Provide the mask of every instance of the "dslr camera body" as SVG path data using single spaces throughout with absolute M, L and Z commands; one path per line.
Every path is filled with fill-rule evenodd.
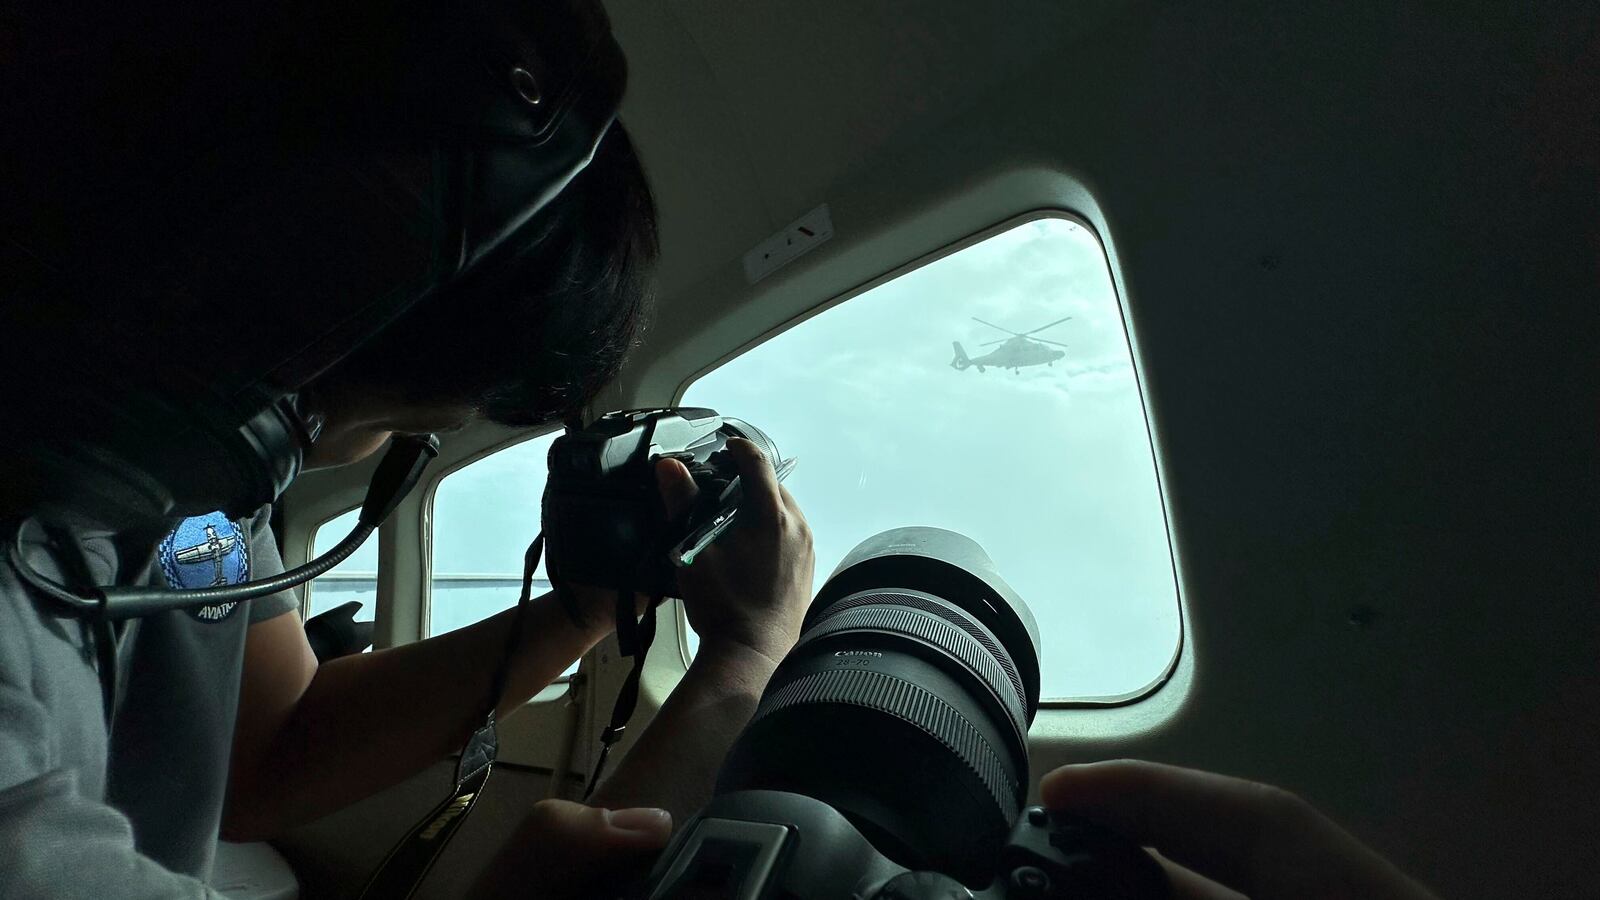
M 733 520 L 740 498 L 736 464 L 726 448 L 728 438 L 738 437 L 753 441 L 777 467 L 781 463 L 775 444 L 758 428 L 710 409 L 685 407 L 627 410 L 608 413 L 585 428 L 570 428 L 552 444 L 543 508 L 548 570 L 554 583 L 577 583 L 658 597 L 676 596 L 676 567 L 692 562 L 693 552 L 706 544 Z M 654 471 L 657 460 L 673 458 L 685 464 L 700 491 L 695 508 L 686 516 L 671 521 L 661 499 Z
M 1018 820 L 994 861 L 985 887 L 975 890 L 945 872 L 909 869 L 884 856 L 841 812 L 818 800 L 798 793 L 752 790 L 718 796 L 681 830 L 638 900 L 753 900 L 771 898 L 836 898 L 847 900 L 1141 900 L 1168 896 L 1165 876 L 1145 852 L 1118 836 L 1089 824 L 1032 807 Z

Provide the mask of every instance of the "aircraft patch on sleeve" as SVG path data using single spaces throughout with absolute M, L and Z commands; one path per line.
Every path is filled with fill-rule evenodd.
M 240 584 L 250 579 L 249 543 L 239 525 L 219 511 L 184 519 L 159 545 L 158 557 L 164 578 L 171 588 L 191 589 Z M 222 603 L 187 610 L 190 615 L 203 622 L 218 622 L 230 617 L 238 603 Z

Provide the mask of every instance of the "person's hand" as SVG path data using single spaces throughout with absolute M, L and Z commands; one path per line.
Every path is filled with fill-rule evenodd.
M 563 587 L 571 593 L 579 619 L 574 624 L 588 632 L 593 640 L 602 639 L 614 630 L 616 621 L 616 590 L 577 583 L 568 583 Z M 635 596 L 635 617 L 642 615 L 649 610 L 651 597 L 638 592 Z
M 1298 797 L 1275 787 L 1205 772 L 1140 761 L 1127 760 L 1060 767 L 1042 777 L 1041 792 L 1045 806 L 1099 823 L 1157 852 L 1172 881 L 1174 899 L 1187 900 L 1235 900 L 1243 895 L 1256 900 L 1430 900 L 1435 896 Z
M 671 836 L 672 818 L 667 812 L 657 809 L 608 810 L 563 800 L 547 800 L 537 803 L 510 840 L 482 874 L 470 896 L 489 898 L 539 898 L 543 900 L 564 900 L 618 895 L 629 883 L 644 876 Z
M 772 463 L 752 442 L 735 438 L 726 443 L 739 471 L 742 494 L 740 512 L 734 526 L 677 574 L 689 623 L 700 635 L 703 651 L 719 644 L 729 644 L 758 652 L 775 663 L 783 657 L 798 639 L 801 622 L 809 601 L 815 562 L 810 531 L 793 497 L 777 482 Z M 670 516 L 679 516 L 692 507 L 698 490 L 686 467 L 678 461 L 666 459 L 657 463 L 656 477 Z

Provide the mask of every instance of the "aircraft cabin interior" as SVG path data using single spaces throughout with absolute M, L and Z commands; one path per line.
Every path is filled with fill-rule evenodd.
M 620 111 L 659 207 L 660 256 L 645 324 L 621 371 L 586 411 L 707 407 L 764 431 L 813 536 L 817 590 L 859 543 L 888 529 L 922 525 L 970 537 L 1031 611 L 1038 630 L 1037 711 L 1025 729 L 1030 804 L 1045 772 L 1070 763 L 1137 758 L 1232 775 L 1291 790 L 1442 898 L 1599 897 L 1600 693 L 1597 290 L 1600 285 L 1600 17 L 1591 3 L 1148 2 L 720 2 L 605 0 L 629 73 Z M 516 605 L 560 424 L 518 429 L 481 421 L 440 435 L 438 456 L 369 541 L 296 593 L 306 620 L 358 601 L 374 654 L 468 626 Z M 500 724 L 498 762 L 475 807 L 414 896 L 463 897 L 535 800 L 582 797 L 631 662 L 613 634 Z M 221 845 L 213 888 L 234 898 L 355 897 L 395 843 L 452 788 L 454 756 L 401 783 L 269 841 Z M 379 458 L 299 476 L 274 506 L 272 527 L 290 570 L 334 548 L 354 527 Z M 700 644 L 680 602 L 662 603 L 633 715 L 610 764 L 624 757 L 688 671 Z M 792 752 L 823 758 L 865 748 L 799 737 Z M 223 566 L 205 535 L 185 560 Z M 551 587 L 543 564 L 531 576 L 536 593 Z

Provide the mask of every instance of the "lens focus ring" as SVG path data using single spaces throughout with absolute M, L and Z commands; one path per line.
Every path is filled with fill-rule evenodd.
M 961 713 L 932 692 L 903 679 L 867 669 L 831 669 L 799 677 L 763 699 L 748 727 L 751 731 L 766 717 L 797 706 L 841 704 L 866 708 L 895 717 L 934 738 L 955 754 L 982 783 L 1007 822 L 1014 821 L 1021 807 L 1018 786 L 989 742 Z
M 997 640 L 967 615 L 950 606 L 916 592 L 896 591 L 892 593 L 874 592 L 857 594 L 835 604 L 822 614 L 828 617 L 837 616 L 847 611 L 867 606 L 897 606 L 920 610 L 942 618 L 963 631 L 983 646 L 997 661 L 1020 699 L 1028 696 L 1015 663 Z
M 1000 660 L 967 631 L 956 628 L 946 619 L 924 610 L 907 608 L 904 595 L 885 599 L 894 605 L 856 607 L 840 612 L 835 610 L 800 638 L 801 643 L 819 640 L 840 632 L 883 631 L 913 637 L 953 655 L 987 684 L 995 698 L 1004 707 L 1020 737 L 1025 740 L 1027 725 L 1021 696 L 1005 676 Z

